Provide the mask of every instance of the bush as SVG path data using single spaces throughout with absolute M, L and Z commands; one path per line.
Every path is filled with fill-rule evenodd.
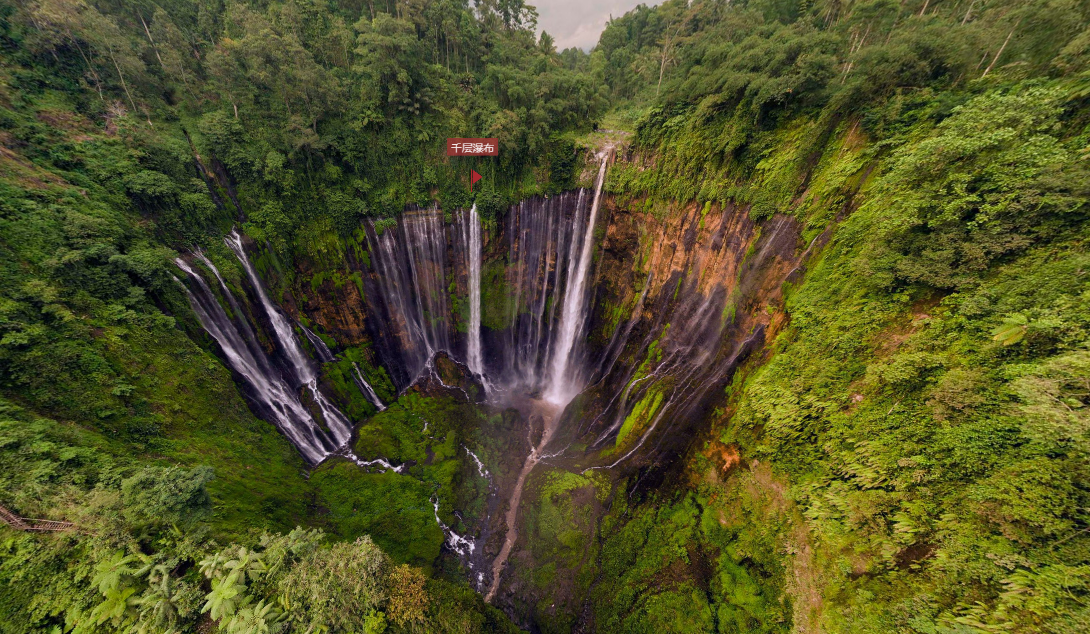
M 485 187 L 476 196 L 477 211 L 481 218 L 488 221 L 493 221 L 501 216 L 506 209 L 508 205 L 506 198 L 492 187 Z
M 212 510 L 211 499 L 205 485 L 214 478 L 212 467 L 200 466 L 190 470 L 175 468 L 146 467 L 135 475 L 124 480 L 121 487 L 126 519 L 136 524 L 171 524 L 188 525 L 207 518 Z

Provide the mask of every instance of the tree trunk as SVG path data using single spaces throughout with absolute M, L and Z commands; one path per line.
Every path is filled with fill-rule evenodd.
M 656 88 L 656 97 L 658 97 L 661 89 L 661 84 L 664 74 L 665 67 L 669 60 L 669 54 L 670 44 L 672 39 L 669 33 L 669 23 L 665 30 L 666 38 L 663 45 L 663 50 L 660 65 L 660 71 L 658 81 Z M 675 39 L 684 23 L 684 20 L 678 24 L 677 29 L 675 29 L 674 37 Z
M 150 32 L 149 28 L 141 14 L 137 13 L 139 17 L 148 39 L 159 62 L 165 73 L 169 76 L 170 71 L 166 66 L 160 55 L 156 44 Z M 196 100 L 188 81 L 184 68 L 179 68 L 179 72 L 187 91 L 192 99 Z
M 169 73 L 169 72 L 162 59 L 148 27 L 142 15 L 138 11 L 138 15 L 145 31 L 146 35 L 161 66 L 165 72 Z
M 660 92 L 662 79 L 664 74 L 664 70 L 666 63 L 667 57 L 668 45 L 664 45 L 663 50 L 662 58 L 660 64 L 660 71 L 656 88 L 656 97 L 658 97 Z
M 74 44 L 87 65 L 88 69 L 95 81 L 96 85 L 96 89 L 99 95 L 100 100 L 104 102 L 104 97 L 102 93 L 101 81 L 90 60 L 79 45 L 77 40 L 68 32 L 68 37 Z
M 112 47 L 107 47 L 111 61 L 114 65 L 117 71 L 124 91 L 128 99 L 133 110 L 134 115 L 138 113 L 138 110 L 133 99 L 123 75 L 123 73 L 120 68 L 112 51 Z M 152 125 L 149 117 L 147 121 L 149 125 Z
M 962 21 L 961 21 L 960 25 L 964 26 L 969 18 L 972 10 L 975 5 L 976 0 L 971 0 L 970 4 Z
M 991 62 L 982 75 L 981 78 L 986 77 L 987 75 L 992 69 L 1004 51 L 1013 34 L 1020 24 L 1020 20 L 1008 35 L 1003 44 Z

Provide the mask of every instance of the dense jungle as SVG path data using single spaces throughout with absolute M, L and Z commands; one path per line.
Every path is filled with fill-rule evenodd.
M 560 50 L 524 0 L 0 0 L 0 633 L 360 633 L 443 632 L 1076 634 L 1090 630 L 1090 4 L 1083 0 L 671 0 L 611 17 L 594 48 Z M 446 138 L 498 138 L 498 157 L 447 156 Z

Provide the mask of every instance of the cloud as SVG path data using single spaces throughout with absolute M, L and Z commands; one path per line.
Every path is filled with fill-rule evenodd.
M 539 13 L 538 28 L 553 36 L 558 51 L 572 46 L 588 50 L 596 44 L 610 17 L 619 17 L 639 4 L 641 0 L 530 0 L 529 4 L 535 5 Z M 657 3 L 645 1 L 641 3 L 652 5 Z

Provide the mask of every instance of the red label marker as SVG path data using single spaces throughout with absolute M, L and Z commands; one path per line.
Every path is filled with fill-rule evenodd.
M 448 138 L 446 148 L 448 156 L 498 156 L 498 138 Z
M 474 170 L 471 169 L 470 183 L 471 187 L 471 193 L 473 188 L 473 184 L 482 178 L 482 176 Z

